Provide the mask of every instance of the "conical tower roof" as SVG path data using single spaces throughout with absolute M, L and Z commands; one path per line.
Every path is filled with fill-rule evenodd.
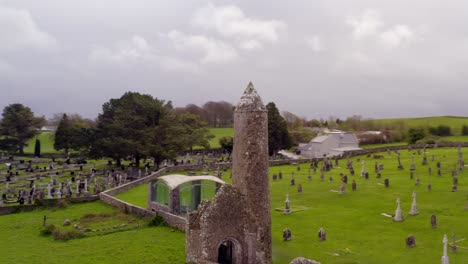
M 263 103 L 261 98 L 257 92 L 252 82 L 249 82 L 249 83 L 240 100 L 235 109 L 237 111 L 266 111 L 266 109 Z

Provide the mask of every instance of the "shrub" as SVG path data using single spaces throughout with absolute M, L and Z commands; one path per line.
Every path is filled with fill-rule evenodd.
M 150 222 L 148 224 L 149 227 L 161 226 L 165 226 L 166 224 L 166 223 L 163 217 L 159 215 L 156 215 L 156 216 L 152 218 Z
M 442 143 L 446 142 L 443 138 L 436 136 L 428 136 L 415 142 L 417 144 L 431 144 Z
M 56 203 L 56 207 L 61 208 L 66 208 L 69 204 L 67 200 L 63 199 L 58 199 Z
M 436 136 L 448 136 L 452 135 L 450 127 L 445 125 L 440 125 L 436 127 L 430 127 L 429 129 L 429 133 Z
M 468 125 L 463 125 L 462 128 L 461 135 L 468 135 Z
M 423 128 L 410 128 L 408 131 L 408 143 L 410 144 L 414 144 L 419 140 L 423 139 L 426 135 L 426 134 Z
M 40 233 L 42 233 L 40 234 L 44 236 L 48 236 L 52 234 L 53 234 L 56 229 L 56 227 L 52 224 L 48 224 L 50 225 L 47 225 L 41 229 Z
M 76 230 L 64 231 L 63 232 L 57 229 L 56 228 L 53 232 L 53 236 L 55 240 L 60 240 L 65 241 L 76 238 L 80 238 L 84 237 L 84 234 L 80 231 Z

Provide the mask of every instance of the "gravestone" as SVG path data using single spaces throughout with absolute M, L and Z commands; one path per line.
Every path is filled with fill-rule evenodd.
M 451 191 L 453 192 L 457 192 L 457 188 L 458 190 L 457 185 L 452 185 L 452 187 Z
M 286 195 L 285 206 L 284 214 L 289 214 L 291 212 L 290 208 L 290 204 L 289 195 Z
M 282 178 L 282 172 L 280 171 L 278 175 L 279 180 L 283 179 Z
M 451 247 L 451 251 L 453 254 L 457 253 L 456 237 L 456 236 L 454 233 L 452 236 L 452 244 L 450 245 Z
M 409 214 L 414 216 L 415 215 L 419 214 L 419 212 L 417 208 L 416 197 L 416 192 L 412 192 L 414 193 L 412 195 L 413 199 L 411 207 L 411 210 Z
M 430 182 L 427 186 L 428 191 L 431 191 L 432 189 L 432 185 Z
M 344 194 L 345 192 L 345 183 L 342 183 L 341 185 L 339 194 Z
M 444 264 L 449 264 L 449 258 L 447 254 L 447 249 L 448 239 L 446 233 L 443 238 L 443 255 L 441 259 L 441 263 Z
M 416 244 L 415 237 L 413 236 L 408 236 L 406 239 L 406 245 L 408 248 L 412 248 L 416 246 Z
M 285 228 L 283 231 L 283 241 L 290 241 L 292 237 L 291 236 L 291 230 L 289 228 Z
M 432 174 L 432 168 L 430 167 L 429 166 L 428 171 L 429 176 L 433 175 Z
M 385 179 L 384 180 L 384 184 L 387 189 L 389 187 L 389 183 L 390 183 L 388 178 L 387 178 Z
M 298 193 L 301 194 L 302 192 L 302 186 L 300 183 L 298 186 Z
M 415 182 L 415 185 L 418 186 L 420 185 L 420 180 L 418 177 Z
M 411 169 L 410 174 L 410 179 L 413 179 L 414 175 L 413 171 Z
M 356 180 L 353 180 L 352 185 L 352 191 L 356 191 L 357 189 L 357 185 L 355 181 Z
M 326 232 L 324 228 L 322 226 L 319 230 L 318 234 L 319 240 L 320 241 L 325 241 L 326 239 Z
M 432 214 L 434 215 L 431 215 L 431 226 L 433 229 L 437 228 L 437 220 L 436 215 Z
M 403 221 L 403 217 L 402 212 L 400 205 L 400 200 L 398 197 L 396 201 L 397 203 L 397 208 L 395 212 L 395 215 L 393 219 L 396 223 L 397 222 Z
M 277 179 L 277 175 L 275 174 L 273 174 L 272 178 L 275 182 Z
M 290 183 L 291 186 L 294 186 L 295 184 L 295 179 L 293 178 L 291 178 Z

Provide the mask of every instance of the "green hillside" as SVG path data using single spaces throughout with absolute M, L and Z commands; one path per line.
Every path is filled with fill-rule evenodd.
M 377 123 L 384 124 L 382 125 L 398 122 L 404 122 L 409 127 L 428 127 L 432 126 L 433 127 L 441 125 L 446 125 L 450 127 L 454 135 L 460 135 L 462 126 L 464 125 L 468 125 L 468 117 L 452 116 L 439 116 L 437 117 L 432 117 L 410 118 L 401 118 L 379 119 L 374 119 Z

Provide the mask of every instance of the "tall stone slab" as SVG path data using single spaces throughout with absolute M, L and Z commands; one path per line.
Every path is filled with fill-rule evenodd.
M 254 87 L 252 83 L 249 83 L 234 111 L 234 132 L 233 167 L 232 166 L 233 180 L 233 186 L 237 188 L 246 198 L 247 203 L 246 206 L 255 216 L 257 229 L 257 263 L 272 263 L 272 257 L 271 219 L 270 202 L 270 193 L 268 173 L 269 166 L 268 159 L 268 122 L 267 111 L 260 97 Z

